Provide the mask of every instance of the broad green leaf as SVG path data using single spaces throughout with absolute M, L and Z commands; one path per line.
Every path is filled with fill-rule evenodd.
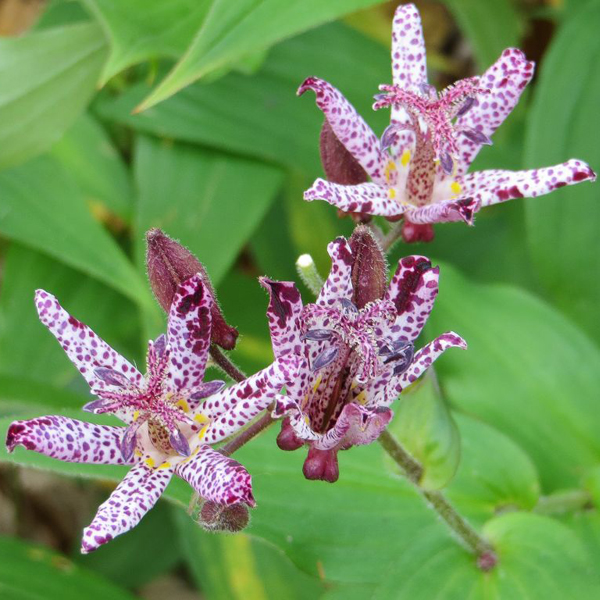
M 138 115 L 132 115 L 131 111 L 148 90 L 146 85 L 138 84 L 116 98 L 103 95 L 96 107 L 102 118 L 123 123 L 137 130 L 209 146 L 308 171 L 313 178 L 321 174 L 319 154 L 319 134 L 323 116 L 308 93 L 302 98 L 295 97 L 298 87 L 307 76 L 314 75 L 327 79 L 342 91 L 379 134 L 389 122 L 389 113 L 371 111 L 372 97 L 380 83 L 390 80 L 390 59 L 387 49 L 342 24 L 332 24 L 282 43 L 273 49 L 261 69 L 253 76 L 232 73 L 210 84 L 196 84 L 185 89 L 168 101 Z
M 600 4 L 593 1 L 562 25 L 544 60 L 528 122 L 525 152 L 525 166 L 530 168 L 560 163 L 571 158 L 578 158 L 587 162 L 597 171 L 600 167 L 598 100 L 600 96 L 600 63 L 596 58 L 600 50 L 600 38 L 597 34 L 600 23 Z M 600 279 L 596 275 L 600 270 L 600 207 L 597 185 L 584 182 L 575 186 L 561 189 L 544 198 L 527 200 L 526 209 L 529 247 L 540 279 L 557 305 L 596 339 L 600 341 L 600 319 L 596 316 L 600 299 Z
M 437 333 L 452 329 L 464 337 L 470 346 L 466 352 L 448 352 L 440 363 L 439 371 L 446 396 L 454 406 L 491 424 L 516 441 L 533 459 L 540 473 L 545 491 L 568 487 L 577 487 L 582 470 L 598 463 L 600 456 L 600 413 L 597 409 L 597 391 L 600 386 L 600 352 L 579 330 L 554 309 L 530 294 L 508 286 L 490 286 L 471 283 L 448 267 L 442 267 L 440 290 L 429 324 L 429 331 Z
M 240 57 L 266 48 L 282 40 L 348 13 L 376 3 L 380 0 L 330 0 L 326 3 L 319 0 L 237 0 L 234 4 L 227 0 L 213 0 L 210 10 L 200 30 L 185 54 L 165 79 L 142 103 L 139 110 L 144 110 L 168 98 L 184 87 L 211 72 L 235 61 Z
M 496 518 L 485 524 L 484 533 L 495 547 L 498 555 L 497 567 L 486 573 L 477 568 L 475 558 L 460 547 L 448 534 L 442 535 L 437 532 L 423 536 L 415 542 L 410 551 L 401 556 L 375 594 L 373 600 L 429 600 L 437 597 L 446 600 L 498 600 L 538 598 L 562 600 L 566 598 L 594 598 L 598 588 L 593 566 L 579 540 L 568 528 L 548 518 L 535 515 L 515 513 Z
M 0 562 L 0 596 L 7 600 L 80 600 L 84 598 L 91 600 L 133 600 L 133 596 L 90 571 L 79 567 L 62 555 L 47 548 L 6 537 L 0 537 L 0 554 L 3 558 Z
M 90 21 L 90 16 L 79 0 L 49 0 L 46 5 L 40 17 L 31 30 L 40 30 L 78 23 Z
M 176 510 L 173 515 L 178 529 L 184 555 L 198 588 L 208 600 L 266 600 L 272 598 L 284 600 L 314 600 L 324 588 L 320 582 L 297 570 L 281 551 L 261 540 L 244 534 L 236 535 L 221 535 L 207 532 L 191 521 L 189 517 L 184 511 Z
M 145 253 L 143 234 L 152 227 L 159 227 L 190 249 L 203 263 L 216 286 L 219 283 L 260 222 L 273 200 L 282 181 L 280 169 L 257 162 L 207 151 L 189 146 L 142 137 L 137 146 L 135 161 L 135 176 L 139 192 L 138 209 L 136 223 L 139 257 L 141 264 Z
M 425 489 L 441 489 L 448 485 L 457 470 L 460 458 L 460 449 L 461 443 L 459 431 L 447 406 L 440 393 L 439 385 L 430 372 L 413 387 L 403 393 L 397 405 L 394 419 L 388 429 L 424 468 L 420 484 Z M 392 462 L 395 471 L 399 468 Z
M 98 25 L 83 23 L 32 33 L 22 37 L 0 39 L 0 169 L 21 163 L 47 150 L 71 125 L 82 111 L 94 92 L 106 54 L 106 42 Z
M 477 62 L 479 71 L 483 72 L 498 58 L 505 48 L 517 46 L 522 28 L 516 8 L 511 0 L 495 0 L 491 2 L 482 2 L 478 0 L 444 0 L 463 32 L 468 42 L 472 44 Z
M 90 327 L 116 349 L 132 360 L 139 360 L 138 331 L 135 306 L 123 296 L 100 283 L 40 253 L 13 243 L 6 254 L 4 268 L 3 289 L 0 295 L 0 372 L 33 380 L 62 385 L 74 381 L 87 393 L 87 386 L 54 337 L 40 321 L 34 303 L 35 290 L 42 288 L 55 295 L 68 311 Z
M 122 226 L 120 222 L 114 223 L 113 214 L 126 221 L 130 220 L 132 209 L 133 191 L 129 175 L 125 163 L 102 126 L 90 115 L 84 113 L 66 133 L 59 142 L 52 147 L 51 153 L 70 173 L 77 182 L 89 205 L 97 216 L 111 225 Z
M 211 0 L 170 0 L 166 3 L 162 0 L 130 0 L 123 2 L 116 0 L 84 0 L 84 3 L 101 24 L 110 42 L 110 54 L 102 72 L 102 81 L 105 82 L 122 70 L 132 65 L 149 59 L 161 57 L 180 58 L 200 27 L 211 4 Z
M 152 301 L 148 289 L 138 273 L 114 240 L 92 216 L 79 189 L 67 171 L 54 159 L 45 156 L 37 158 L 23 165 L 0 172 L 0 234 L 39 250 L 107 284 L 141 305 L 149 305 Z

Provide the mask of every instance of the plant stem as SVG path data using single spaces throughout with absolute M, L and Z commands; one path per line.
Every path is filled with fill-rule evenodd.
M 395 243 L 401 236 L 403 220 L 393 225 L 393 226 L 383 238 L 382 243 L 382 248 L 385 253 L 389 252 Z
M 432 491 L 423 489 L 420 484 L 423 471 L 422 465 L 411 456 L 403 447 L 388 431 L 384 431 L 378 439 L 384 449 L 401 468 L 407 477 L 423 497 L 429 502 L 432 507 L 458 537 L 466 548 L 478 557 L 480 569 L 488 570 L 495 566 L 497 560 L 493 547 L 470 526 L 467 522 L 454 508 L 440 491 Z
M 534 509 L 534 512 L 545 515 L 558 515 L 570 512 L 587 509 L 593 507 L 593 500 L 590 494 L 585 490 L 574 489 L 559 492 L 546 496 L 540 497 L 537 504 Z
M 271 417 L 269 409 L 262 416 L 222 447 L 218 450 L 225 456 L 229 456 L 272 424 L 275 420 Z
M 219 347 L 214 344 L 211 344 L 210 349 L 210 355 L 216 365 L 217 365 L 228 375 L 235 381 L 240 382 L 244 381 L 246 379 L 246 375 L 234 365 L 232 361 L 221 351 Z

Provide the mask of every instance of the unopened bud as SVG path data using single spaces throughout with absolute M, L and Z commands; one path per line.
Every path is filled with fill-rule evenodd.
M 416 224 L 406 220 L 404 220 L 402 227 L 402 238 L 406 243 L 427 242 L 431 242 L 434 238 L 434 229 L 432 224 Z
M 371 302 L 381 299 L 385 294 L 387 279 L 387 267 L 385 257 L 380 245 L 369 228 L 365 226 L 358 226 L 354 231 L 349 241 L 354 260 L 351 273 L 353 292 L 352 302 L 360 309 Z
M 249 522 L 249 512 L 247 507 L 243 504 L 221 505 L 207 499 L 202 506 L 197 517 L 198 523 L 205 529 L 209 531 L 223 531 L 235 533 L 244 530 Z
M 304 283 L 313 294 L 318 295 L 324 283 L 322 278 L 318 271 L 313 259 L 310 254 L 303 254 L 297 259 L 296 264 L 297 272 Z
M 227 324 L 219 306 L 209 278 L 202 264 L 192 253 L 179 243 L 165 235 L 161 230 L 156 228 L 148 231 L 146 235 L 147 245 L 147 252 L 146 256 L 149 280 L 154 294 L 161 307 L 168 313 L 174 296 L 179 285 L 188 278 L 199 273 L 205 286 L 213 300 L 211 313 L 212 317 L 212 324 L 211 341 L 226 350 L 230 350 L 235 347 L 238 331 Z
M 356 185 L 368 181 L 368 176 L 361 165 L 351 154 L 337 137 L 326 118 L 321 129 L 320 140 L 320 155 L 324 171 L 328 181 L 343 185 Z
M 303 466 L 303 473 L 308 480 L 322 480 L 332 483 L 336 482 L 339 477 L 339 471 L 337 455 L 337 449 L 325 450 L 321 450 L 311 447 Z

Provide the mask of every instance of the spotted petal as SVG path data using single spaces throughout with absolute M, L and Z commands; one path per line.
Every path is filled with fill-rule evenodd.
M 387 188 L 381 185 L 370 183 L 348 186 L 332 183 L 318 178 L 309 189 L 305 191 L 303 196 L 305 200 L 310 201 L 317 199 L 323 200 L 346 212 L 355 212 L 385 216 L 400 216 L 407 208 L 389 197 Z
M 300 359 L 293 355 L 287 355 L 277 360 L 268 367 L 262 370 L 240 383 L 236 384 L 209 398 L 198 408 L 201 412 L 212 420 L 203 439 L 207 443 L 213 444 L 226 438 L 245 426 L 259 413 L 268 407 L 279 395 L 284 385 L 296 379 Z
M 490 94 L 479 94 L 477 103 L 467 112 L 458 118 L 456 124 L 458 129 L 468 129 L 478 131 L 489 138 L 503 122 L 516 105 L 522 92 L 533 76 L 534 68 L 534 63 L 526 60 L 525 56 L 519 49 L 511 48 L 505 50 L 496 62 L 480 77 L 480 85 L 491 90 Z M 480 150 L 483 144 L 474 142 L 464 135 L 458 135 L 459 157 L 457 164 L 457 176 L 464 174 Z
M 95 373 L 95 369 L 104 367 L 123 375 L 133 384 L 138 386 L 142 383 L 143 378 L 136 368 L 99 337 L 89 328 L 65 311 L 54 296 L 43 290 L 36 290 L 35 300 L 40 320 L 51 332 L 56 338 L 71 361 L 78 369 L 93 391 L 108 389 L 115 389 Z
M 302 300 L 299 292 L 293 282 L 277 282 L 262 276 L 260 283 L 269 293 L 269 303 L 267 314 L 274 356 L 278 358 L 289 353 L 301 354 L 302 342 L 300 338 L 300 332 L 299 317 L 302 310 Z
M 126 464 L 120 452 L 120 441 L 125 428 L 93 424 L 61 416 L 41 416 L 40 417 L 24 421 L 15 421 L 8 428 L 6 443 L 8 451 L 12 452 L 16 446 L 22 446 L 28 449 L 62 461 L 92 464 Z
M 427 81 L 426 60 L 426 52 L 420 16 L 416 7 L 412 4 L 399 5 L 394 16 L 392 34 L 392 72 L 394 84 L 407 89 L 416 88 Z
M 477 196 L 473 197 L 463 196 L 456 199 L 442 201 L 410 210 L 405 213 L 405 218 L 412 223 L 423 225 L 426 224 L 448 222 L 463 221 L 469 225 L 473 225 L 475 214 L 481 209 L 481 199 Z
M 88 553 L 95 550 L 115 537 L 130 530 L 137 525 L 144 515 L 153 507 L 164 491 L 172 476 L 172 469 L 151 469 L 142 464 L 138 464 L 132 468 L 107 500 L 100 507 L 92 523 L 83 531 L 82 548 L 82 553 Z
M 374 182 L 384 184 L 385 180 L 384 172 L 388 161 L 386 154 L 381 151 L 379 139 L 341 92 L 327 82 L 314 77 L 310 77 L 304 81 L 298 90 L 298 96 L 309 90 L 315 91 L 317 105 L 322 110 L 334 133 L 339 140 L 358 162 Z
M 558 188 L 568 185 L 572 185 L 584 181 L 595 181 L 596 175 L 584 161 L 573 159 L 562 164 L 538 169 L 519 171 L 489 170 L 467 174 L 462 178 L 461 183 L 464 194 L 478 194 L 481 198 L 481 206 L 488 206 L 516 198 L 535 197 L 547 194 Z
M 252 494 L 251 477 L 244 467 L 236 461 L 214 450 L 207 445 L 202 445 L 197 453 L 188 460 L 181 463 L 175 469 L 177 475 L 187 481 L 198 493 L 201 497 L 223 505 L 229 505 L 237 503 L 244 503 L 252 507 L 256 505 Z
M 203 283 L 199 273 L 183 282 L 178 288 L 171 305 L 168 322 L 168 341 L 170 349 L 169 375 L 168 384 L 173 391 L 185 388 L 190 389 L 198 386 L 202 383 L 210 344 L 211 330 L 211 309 L 213 300 Z
M 329 243 L 327 248 L 329 256 L 331 257 L 331 267 L 330 272 L 321 290 L 317 299 L 316 304 L 322 306 L 330 306 L 341 300 L 350 300 L 352 297 L 352 287 L 351 272 L 353 264 L 353 258 L 351 249 L 347 240 L 342 237 L 338 237 L 334 241 Z

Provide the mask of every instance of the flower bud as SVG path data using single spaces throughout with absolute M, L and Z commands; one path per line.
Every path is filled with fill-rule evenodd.
M 369 228 L 365 226 L 357 226 L 349 240 L 354 260 L 351 273 L 353 292 L 353 302 L 359 310 L 369 303 L 383 298 L 386 288 L 386 279 L 387 267 L 385 257 L 380 245 Z
M 356 185 L 368 181 L 368 176 L 362 167 L 359 163 L 339 140 L 333 131 L 326 118 L 321 129 L 320 140 L 320 154 L 323 167 L 326 176 L 329 182 L 345 185 Z
M 431 242 L 434 238 L 434 229 L 432 224 L 416 224 L 409 221 L 405 220 L 402 226 L 402 238 L 406 243 L 427 242 Z
M 239 532 L 246 528 L 249 522 L 249 513 L 248 509 L 244 504 L 240 503 L 229 505 L 221 505 L 207 499 L 202 506 L 197 517 L 198 523 L 205 529 L 209 531 L 214 531 Z
M 335 483 L 339 477 L 339 471 L 337 455 L 337 449 L 325 450 L 320 450 L 311 446 L 303 466 L 303 473 L 306 478 L 310 480 L 322 480 L 331 483 Z
M 156 228 L 148 231 L 146 235 L 147 243 L 147 252 L 146 257 L 149 281 L 154 294 L 161 307 L 168 313 L 174 296 L 179 285 L 184 281 L 197 273 L 201 275 L 203 283 L 213 299 L 212 312 L 212 324 L 211 341 L 226 350 L 230 350 L 235 347 L 238 331 L 227 324 L 219 306 L 209 278 L 202 264 L 193 254 L 179 243 L 165 235 L 161 230 Z

